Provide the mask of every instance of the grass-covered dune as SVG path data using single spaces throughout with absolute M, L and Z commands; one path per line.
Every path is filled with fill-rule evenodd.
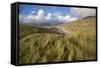
M 50 30 L 44 29 L 34 28 L 34 27 L 30 25 L 20 24 L 19 27 L 19 63 L 21 64 L 34 63 L 53 62 L 70 61 L 91 60 L 95 60 L 96 58 L 96 35 L 95 31 L 96 27 L 95 28 L 96 23 L 95 22 L 95 18 L 91 19 L 92 18 L 89 18 L 82 20 L 71 23 L 69 23 L 65 25 L 63 25 L 64 29 L 70 32 L 70 34 L 62 35 L 55 33 L 49 33 L 49 31 L 52 32 L 52 30 L 48 29 Z M 92 19 L 92 23 L 91 21 Z M 42 32 L 43 31 L 45 32 Z

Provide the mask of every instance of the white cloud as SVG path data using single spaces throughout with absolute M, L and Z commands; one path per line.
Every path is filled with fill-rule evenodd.
M 40 15 L 44 14 L 44 12 L 41 8 L 38 12 L 38 15 Z
M 71 14 L 74 16 L 78 16 L 82 18 L 84 17 L 91 16 L 95 16 L 96 14 L 96 10 L 92 8 L 71 8 Z
M 45 23 L 48 22 L 46 23 L 50 22 L 52 23 L 55 22 L 53 23 L 57 22 L 61 22 L 61 23 L 65 22 L 69 22 L 74 21 L 78 19 L 80 18 L 78 17 L 82 18 L 88 16 L 95 16 L 96 14 L 96 10 L 95 9 L 83 8 L 71 8 L 71 14 L 67 15 L 62 15 L 62 13 L 58 12 L 58 11 L 54 13 L 49 13 L 46 15 L 44 15 L 45 13 L 43 9 L 39 9 L 37 13 L 33 11 L 28 15 L 26 16 L 19 15 L 19 18 L 20 22 L 31 23 Z
M 72 17 L 69 15 L 61 16 L 60 14 L 58 17 L 59 19 L 57 20 L 64 22 L 69 22 L 74 21 L 78 19 L 77 17 Z
M 36 19 L 36 16 L 38 15 L 28 15 L 27 18 L 30 19 Z
M 72 17 L 69 15 L 67 15 L 64 17 L 65 21 L 65 22 L 69 22 L 74 21 L 78 19 L 77 17 Z
M 48 13 L 47 15 L 43 15 L 45 14 L 44 10 L 41 9 L 37 11 L 39 12 L 35 13 L 33 10 L 29 15 L 25 16 L 23 16 L 19 15 L 19 19 L 21 22 L 30 23 L 39 23 L 37 24 L 42 23 L 47 23 L 45 22 L 49 23 L 48 22 L 54 23 L 52 22 L 57 23 L 62 22 L 60 23 L 67 22 L 74 21 L 78 19 L 79 18 L 73 17 L 72 17 L 69 15 L 65 15 L 65 16 L 60 13 L 61 12 L 53 13 Z
M 79 19 L 77 17 L 73 17 L 69 19 L 69 22 L 74 21 Z
M 60 15 L 57 17 L 60 19 L 62 19 L 62 16 Z
M 46 20 L 50 20 L 52 17 L 51 18 L 52 14 L 50 13 L 48 13 L 46 17 Z
M 66 15 L 65 17 L 65 21 L 66 20 L 70 19 L 70 15 Z
M 42 22 L 43 21 L 45 17 L 44 16 L 44 10 L 40 9 L 40 11 L 39 9 L 36 17 L 36 19 Z
M 19 15 L 19 22 L 21 23 L 25 22 L 29 22 L 27 16 L 25 16 Z

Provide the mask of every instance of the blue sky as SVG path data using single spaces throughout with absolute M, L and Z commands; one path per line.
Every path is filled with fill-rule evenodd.
M 77 20 L 81 18 L 83 18 L 89 16 L 95 16 L 96 14 L 96 10 L 94 9 L 89 8 L 85 8 L 71 7 L 66 7 L 54 6 L 50 6 L 36 5 L 29 5 L 25 4 L 27 5 L 23 4 L 20 4 L 19 7 L 19 19 L 21 22 L 25 22 L 29 23 L 29 22 L 33 23 L 36 22 L 34 23 L 38 22 L 36 23 L 44 22 L 48 22 L 52 23 L 56 21 L 57 22 L 69 22 Z
M 58 12 L 62 14 L 63 15 L 70 14 L 70 7 L 61 7 L 51 6 L 47 6 L 33 5 L 19 5 L 19 14 L 24 15 L 26 15 L 30 14 L 33 10 L 36 14 L 41 8 L 45 13 L 46 14 L 50 13 L 54 13 Z

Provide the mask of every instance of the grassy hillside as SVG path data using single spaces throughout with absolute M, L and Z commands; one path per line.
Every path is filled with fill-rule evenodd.
M 20 64 L 35 63 L 52 62 L 70 61 L 87 60 L 92 60 L 96 59 L 96 34 L 95 32 L 96 28 L 95 17 L 91 18 L 89 18 L 81 20 L 66 24 L 60 25 L 63 26 L 66 31 L 69 31 L 70 34 L 69 35 L 65 34 L 67 35 L 61 35 L 54 32 L 53 33 L 49 33 L 52 32 L 52 28 L 51 30 L 35 28 L 30 25 L 28 25 L 20 24 L 19 29 L 19 62 Z

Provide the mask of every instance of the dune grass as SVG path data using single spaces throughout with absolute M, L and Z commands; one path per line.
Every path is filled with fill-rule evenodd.
M 54 62 L 69 61 L 73 61 L 90 60 L 95 60 L 96 58 L 96 36 L 95 29 L 95 25 L 94 23 L 91 25 L 86 25 L 85 28 L 82 28 L 85 26 L 82 26 L 78 24 L 73 24 L 73 25 L 71 24 L 62 26 L 65 28 L 65 29 L 70 31 L 70 34 L 68 35 L 63 35 L 52 33 L 41 33 L 42 29 L 41 30 L 36 28 L 34 28 L 30 25 L 25 25 L 20 24 L 19 29 L 20 29 L 19 34 L 19 64 L 37 63 L 39 63 Z M 87 26 L 92 26 L 90 27 L 86 27 Z

